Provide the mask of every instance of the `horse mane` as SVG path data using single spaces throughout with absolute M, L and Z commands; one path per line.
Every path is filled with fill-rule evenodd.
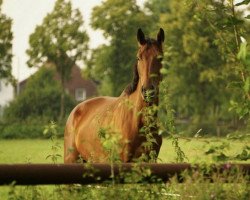
M 128 95 L 132 94 L 136 89 L 139 81 L 139 76 L 137 68 L 137 62 L 134 66 L 133 71 L 133 79 L 131 83 L 125 88 L 123 93 L 127 94 Z

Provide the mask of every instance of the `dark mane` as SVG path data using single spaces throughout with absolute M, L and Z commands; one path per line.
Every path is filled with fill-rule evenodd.
M 134 66 L 133 73 L 133 79 L 131 83 L 124 89 L 124 93 L 128 95 L 132 94 L 136 89 L 138 84 L 139 78 L 139 76 L 137 68 L 137 62 Z

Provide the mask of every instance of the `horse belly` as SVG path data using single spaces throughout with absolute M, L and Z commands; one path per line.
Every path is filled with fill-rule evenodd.
M 119 155 L 123 162 L 128 162 L 129 158 L 133 154 L 133 150 L 131 144 L 132 144 L 136 134 L 138 133 L 137 126 L 130 122 L 128 122 L 128 119 L 131 119 L 131 116 L 118 116 L 115 111 L 105 117 L 101 119 L 98 118 L 101 116 L 95 115 L 91 116 L 93 117 L 88 117 L 88 119 L 83 119 L 80 127 L 77 134 L 76 143 L 77 148 L 82 157 L 86 160 L 90 160 L 94 162 L 107 162 L 110 156 L 107 152 L 106 146 L 102 147 L 106 140 L 111 140 L 106 142 L 110 144 L 115 146 L 109 148 L 113 148 L 116 149 L 115 154 Z M 122 121 L 120 117 L 124 119 Z M 112 140 L 113 142 L 109 142 Z
M 90 125 L 83 125 L 79 130 L 76 139 L 76 146 L 78 151 L 84 160 L 88 161 L 97 162 L 103 162 L 105 161 L 107 156 L 102 149 L 102 145 L 99 137 L 98 136 L 98 131 L 95 126 L 88 124 Z

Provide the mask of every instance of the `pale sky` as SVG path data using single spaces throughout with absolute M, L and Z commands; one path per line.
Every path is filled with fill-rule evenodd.
M 23 80 L 29 76 L 34 73 L 35 69 L 31 69 L 27 67 L 26 62 L 29 59 L 25 52 L 29 45 L 28 41 L 29 39 L 29 35 L 34 32 L 36 25 L 40 25 L 47 14 L 52 11 L 54 6 L 55 0 L 3 0 L 2 11 L 8 16 L 13 19 L 12 29 L 14 37 L 13 42 L 13 55 L 14 53 L 12 68 L 13 74 L 19 81 Z M 74 8 L 78 8 L 81 12 L 83 16 L 86 28 L 90 38 L 90 42 L 89 44 L 91 48 L 94 48 L 101 44 L 106 43 L 101 31 L 96 31 L 92 30 L 89 24 L 90 22 L 90 18 L 93 7 L 101 4 L 102 0 L 71 0 Z M 142 5 L 145 0 L 137 0 L 138 4 Z

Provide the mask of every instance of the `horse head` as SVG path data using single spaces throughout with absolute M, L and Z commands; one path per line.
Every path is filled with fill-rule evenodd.
M 144 101 L 148 103 L 154 103 L 158 101 L 159 85 L 159 83 L 161 79 L 161 75 L 160 70 L 162 66 L 161 62 L 163 54 L 162 44 L 164 41 L 164 32 L 162 28 L 161 27 L 157 35 L 156 39 L 147 38 L 146 39 L 144 34 L 141 29 L 138 29 L 137 36 L 138 43 L 139 45 L 139 49 L 137 53 L 137 69 L 139 78 L 138 82 L 139 86 L 141 89 L 141 94 Z

